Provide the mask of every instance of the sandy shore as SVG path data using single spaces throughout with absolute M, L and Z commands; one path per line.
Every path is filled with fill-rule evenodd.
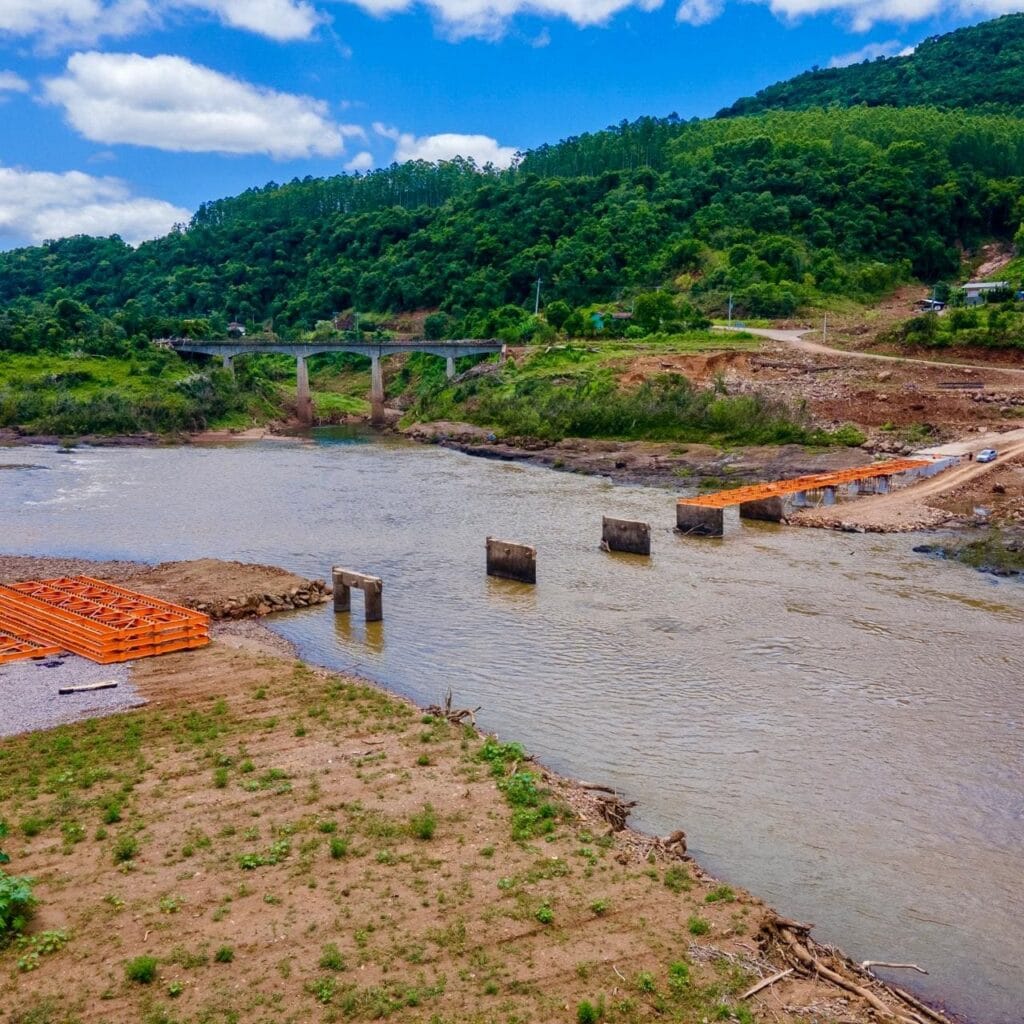
M 129 679 L 146 708 L 0 741 L 0 815 L 14 825 L 13 870 L 36 878 L 40 905 L 30 930 L 65 932 L 66 948 L 40 957 L 38 970 L 18 972 L 16 948 L 0 951 L 0 992 L 14 1020 L 172 1020 L 283 1020 L 392 1018 L 411 1021 L 698 1020 L 862 1022 L 878 1019 L 872 1001 L 910 1022 L 908 1005 L 835 951 L 815 945 L 803 926 L 784 920 L 750 894 L 718 883 L 686 856 L 683 832 L 659 840 L 622 827 L 628 808 L 609 790 L 556 777 L 512 747 L 486 741 L 462 714 L 420 709 L 367 683 L 303 665 L 257 620 L 220 623 L 209 648 L 134 662 Z M 156 979 L 147 985 L 127 980 L 126 963 L 142 955 L 155 958 Z M 165 566 L 165 596 L 195 596 L 185 569 L 177 592 Z M 28 562 L 0 559 L 0 572 L 25 569 Z M 124 562 L 138 586 L 147 568 Z M 31 569 L 56 569 L 56 560 L 41 559 Z M 839 985 L 820 976 L 821 969 L 835 970 Z

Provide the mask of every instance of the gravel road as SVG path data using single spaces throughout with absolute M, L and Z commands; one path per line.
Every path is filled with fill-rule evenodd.
M 102 666 L 73 655 L 60 655 L 41 661 L 22 661 L 0 667 L 0 737 L 48 728 L 98 715 L 106 715 L 140 706 L 145 703 L 131 684 L 129 664 Z M 107 680 L 117 680 L 118 688 L 63 696 L 58 694 L 59 687 L 84 685 Z

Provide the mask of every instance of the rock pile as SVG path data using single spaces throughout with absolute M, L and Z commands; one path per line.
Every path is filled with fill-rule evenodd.
M 188 606 L 205 613 L 214 619 L 237 619 L 266 616 L 272 613 L 317 605 L 328 601 L 332 593 L 331 587 L 321 580 L 313 580 L 304 586 L 294 587 L 281 594 L 261 593 L 243 594 L 215 602 L 201 601 L 187 602 Z

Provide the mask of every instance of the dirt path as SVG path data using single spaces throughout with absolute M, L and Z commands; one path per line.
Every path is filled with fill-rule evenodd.
M 1024 368 L 1003 367 L 990 364 L 977 364 L 924 359 L 842 349 L 829 346 L 818 342 L 807 340 L 805 336 L 812 332 L 804 330 L 784 330 L 744 328 L 744 333 L 786 344 L 801 351 L 811 354 L 835 357 L 893 363 L 922 365 L 930 367 L 971 370 L 990 374 L 994 372 L 1024 376 Z M 716 331 L 729 329 L 715 326 Z
M 790 521 L 798 525 L 847 529 L 866 532 L 906 532 L 940 525 L 953 517 L 949 511 L 931 506 L 928 500 L 974 483 L 1012 460 L 1024 457 L 1024 429 L 1002 437 L 998 444 L 999 458 L 991 463 L 966 462 L 936 476 L 889 494 L 859 499 L 836 506 L 802 511 L 792 516 Z M 977 451 L 986 444 L 996 444 L 993 434 L 980 440 L 947 446 L 951 449 L 960 449 L 969 444 L 974 447 L 964 449 Z

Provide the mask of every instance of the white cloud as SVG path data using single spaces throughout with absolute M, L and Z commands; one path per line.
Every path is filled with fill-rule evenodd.
M 716 19 L 722 12 L 724 8 L 724 0 L 684 0 L 677 11 L 676 17 L 677 21 L 696 26 L 704 25 Z
M 99 143 L 148 146 L 175 152 L 264 153 L 279 159 L 338 154 L 343 150 L 342 128 L 329 120 L 327 103 L 311 98 L 258 87 L 176 56 L 143 57 L 139 55 L 90 52 L 71 55 L 64 75 L 44 83 L 47 100 L 63 107 L 68 121 L 82 136 Z
M 30 89 L 29 83 L 15 72 L 9 71 L 0 71 L 0 94 L 7 92 L 12 92 L 27 93 Z
M 345 170 L 350 172 L 363 171 L 367 171 L 373 168 L 375 163 L 373 155 L 367 151 L 361 151 L 345 164 Z
M 581 27 L 603 24 L 615 15 L 625 10 L 637 8 L 643 11 L 653 11 L 663 6 L 663 0 L 345 0 L 374 15 L 383 16 L 422 7 L 430 11 L 452 38 L 459 39 L 471 36 L 495 39 L 503 34 L 510 20 L 517 15 L 526 14 L 542 17 L 564 17 Z
M 499 168 L 509 167 L 518 152 L 514 147 L 501 146 L 494 138 L 483 135 L 448 133 L 419 137 L 376 122 L 373 129 L 378 135 L 393 140 L 395 144 L 394 161 L 400 163 L 416 160 L 422 160 L 434 163 L 461 157 L 474 160 L 480 168 L 490 163 Z
M 873 60 L 879 57 L 889 57 L 901 53 L 904 49 L 903 44 L 895 39 L 880 43 L 869 43 L 855 51 L 833 57 L 829 63 L 829 68 L 841 68 L 860 63 L 866 60 Z
M 987 17 L 1024 10 L 1022 0 L 752 0 L 768 6 L 777 17 L 791 21 L 804 17 L 825 14 L 837 14 L 843 17 L 855 31 L 866 31 L 879 23 L 909 24 L 939 15 L 951 17 Z M 725 0 L 683 0 L 677 16 L 680 20 L 691 21 L 690 15 L 705 8 L 715 16 L 724 9 Z
M 0 166 L 0 239 L 40 241 L 78 234 L 105 235 L 118 234 L 131 244 L 166 234 L 175 224 L 187 222 L 191 215 L 189 211 L 161 200 L 133 195 L 125 181 L 111 177 L 94 177 L 78 171 L 59 173 L 31 171 Z
M 285 41 L 309 38 L 325 17 L 307 0 L 0 0 L 0 35 L 36 38 L 44 48 L 52 49 L 69 44 L 92 44 L 101 38 L 118 38 L 159 25 L 169 17 L 188 12 L 198 12 L 216 17 L 225 25 L 253 32 L 278 41 Z

